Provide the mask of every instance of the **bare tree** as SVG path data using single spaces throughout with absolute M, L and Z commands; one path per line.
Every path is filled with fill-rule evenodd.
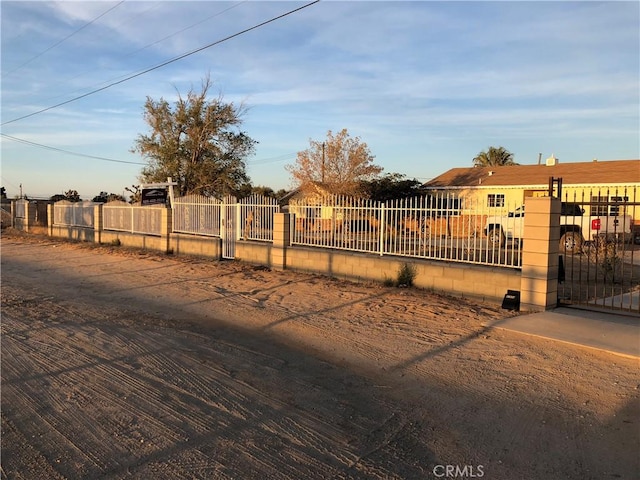
M 329 192 L 336 194 L 355 194 L 359 193 L 361 182 L 372 179 L 381 173 L 383 168 L 373 163 L 374 157 L 370 152 L 368 146 L 359 137 L 351 138 L 346 128 L 335 135 L 329 130 L 325 141 L 315 141 L 310 139 L 310 148 L 298 153 L 295 164 L 285 166 L 296 186 L 303 186 L 311 182 L 321 182 Z

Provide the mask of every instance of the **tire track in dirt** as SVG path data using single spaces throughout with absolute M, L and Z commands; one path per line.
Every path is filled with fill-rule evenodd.
M 276 387 L 255 386 L 238 377 L 259 362 L 263 368 L 266 359 L 277 359 L 270 372 L 278 371 L 286 361 L 248 348 L 235 349 L 230 341 L 226 343 L 227 354 L 241 355 L 239 359 L 226 359 L 228 364 L 235 362 L 235 373 L 219 368 L 211 371 L 218 376 L 185 380 L 186 374 L 205 358 L 209 363 L 219 362 L 221 358 L 207 358 L 214 348 L 208 345 L 180 349 L 181 343 L 173 336 L 161 352 L 150 339 L 149 332 L 124 336 L 115 326 L 103 327 L 97 320 L 71 325 L 56 321 L 46 328 L 40 323 L 30 337 L 15 336 L 8 348 L 29 356 L 29 364 L 3 372 L 10 384 L 14 378 L 12 372 L 30 371 L 31 375 L 22 381 L 20 391 L 8 392 L 19 408 L 43 401 L 36 393 L 42 390 L 65 390 L 70 393 L 67 399 L 59 397 L 48 398 L 46 408 L 57 415 L 26 409 L 33 418 L 38 418 L 54 433 L 56 440 L 49 434 L 39 447 L 44 450 L 50 441 L 58 447 L 49 448 L 48 456 L 66 464 L 81 465 L 81 471 L 88 476 L 106 472 L 135 472 L 172 451 L 170 440 L 160 445 L 158 431 L 168 440 L 179 431 L 179 425 L 189 424 L 189 431 L 183 430 L 186 438 L 174 438 L 172 443 L 187 442 L 198 448 L 208 444 L 212 430 L 233 430 L 239 421 L 255 425 L 251 438 L 238 437 L 234 442 L 236 453 L 250 463 L 257 472 L 272 471 L 274 478 L 299 478 L 311 475 L 318 469 L 336 473 L 356 457 L 352 447 L 344 439 L 344 429 L 325 417 L 330 410 L 318 408 L 318 413 L 301 410 L 294 400 L 294 412 L 287 395 L 293 396 L 296 389 L 307 387 L 311 398 L 323 392 L 318 387 L 303 381 L 287 383 L 290 387 L 276 397 L 270 394 Z M 146 463 L 140 464 L 132 452 L 141 450 L 135 442 L 138 438 L 161 454 L 148 454 Z M 5 318 L 5 332 L 29 332 L 29 326 L 9 316 Z M 218 395 L 223 390 L 225 406 L 222 412 L 216 409 L 219 401 L 206 403 L 198 414 L 197 400 Z M 268 440 L 275 436 L 284 445 L 296 447 L 291 454 L 279 452 L 274 458 L 274 446 Z M 119 450 L 101 449 L 97 445 L 109 445 L 115 432 L 120 438 L 130 437 L 128 442 L 120 442 Z M 71 411 L 87 405 L 104 410 L 92 417 Z M 63 355 L 59 352 L 70 339 L 76 342 L 72 354 Z M 113 356 L 121 353 L 126 339 L 135 349 L 125 357 Z M 74 310 L 58 305 L 58 314 L 76 317 Z M 34 390 L 25 387 L 46 376 L 48 381 Z M 286 416 L 278 421 L 272 419 L 273 411 L 289 410 Z M 192 360 L 185 364 L 180 356 L 186 351 L 194 353 Z M 134 357 L 145 368 L 132 370 L 129 364 Z M 68 429 L 64 425 L 79 425 L 84 434 Z M 136 405 L 145 405 L 132 410 L 129 401 L 134 396 Z M 101 350 L 108 346 L 112 349 L 109 356 L 102 355 Z M 180 416 L 175 413 L 189 408 L 189 416 Z M 369 425 L 353 431 L 368 430 L 374 422 L 368 421 Z M 90 389 L 73 389 L 79 385 L 91 385 Z M 166 382 L 167 378 L 182 379 L 174 383 Z M 110 412 L 115 410 L 122 412 L 114 418 Z M 146 430 L 155 431 L 155 436 L 145 435 Z M 242 406 L 248 402 L 253 406 L 250 410 Z M 234 414 L 224 419 L 225 410 Z M 101 424 L 101 428 L 95 429 L 95 420 Z M 63 476 L 69 471 L 60 467 Z M 190 341 L 199 335 L 190 334 Z M 212 424 L 211 417 L 220 417 Z M 113 316 L 103 312 L 105 319 Z M 156 375 L 141 375 L 146 371 Z M 156 371 L 160 364 L 165 370 Z
M 606 418 L 623 408 L 633 412 L 630 361 L 607 367 L 608 358 L 484 328 L 499 316 L 500 310 L 424 292 L 393 290 L 291 273 L 269 272 L 236 264 L 181 260 L 118 252 L 127 262 L 115 262 L 98 247 L 96 267 L 89 265 L 87 250 L 77 246 L 56 249 L 29 247 L 30 256 L 23 256 L 19 243 L 6 248 L 3 238 L 3 277 L 21 291 L 2 288 L 3 310 L 13 312 L 13 322 L 3 323 L 2 378 L 11 382 L 3 391 L 3 440 L 24 454 L 2 459 L 9 479 L 26 463 L 32 478 L 51 478 L 52 470 L 68 477 L 159 478 L 428 478 L 435 463 L 486 464 L 487 478 L 603 478 L 598 459 L 604 456 L 620 478 L 634 471 L 629 436 L 621 438 L 617 431 L 631 432 L 633 425 Z M 64 442 L 65 437 L 87 452 L 85 457 Z M 75 263 L 86 265 L 77 270 L 56 267 Z M 620 386 L 611 387 L 610 374 L 620 378 Z M 588 410 L 601 413 L 593 424 Z M 598 437 L 608 439 L 611 447 L 599 444 Z M 536 459 L 550 457 L 544 465 L 535 465 Z M 580 408 L 585 398 L 593 402 Z

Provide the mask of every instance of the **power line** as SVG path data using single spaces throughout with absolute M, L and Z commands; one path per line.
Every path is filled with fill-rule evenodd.
M 144 163 L 120 160 L 97 156 L 85 154 L 80 153 L 62 149 L 38 143 L 15 137 L 2 133 L 0 133 L 2 137 L 16 142 L 32 146 L 45 149 L 59 152 L 71 155 L 76 156 L 111 162 L 127 164 L 138 165 L 147 165 Z
M 162 38 L 126 54 L 116 58 L 124 59 L 132 56 L 149 48 L 197 26 L 229 11 L 248 1 L 249 0 L 241 0 L 241 1 L 225 9 L 220 11 L 182 29 Z M 42 101 L 53 100 L 68 95 L 85 90 L 92 87 L 90 86 L 69 92 L 44 99 Z M 64 80 L 57 83 L 68 82 L 84 75 L 84 74 L 95 71 L 93 70 L 87 70 Z M 105 81 L 93 86 L 103 85 L 112 81 L 123 78 L 121 75 L 119 77 Z
M 247 162 L 249 166 L 253 166 L 274 163 L 279 163 L 290 159 L 296 156 L 298 152 L 292 152 L 294 153 L 285 154 L 278 156 L 265 158 L 253 161 Z
M 100 15 L 73 32 L 53 45 L 49 47 L 14 69 L 10 71 L 3 74 L 2 78 L 15 72 L 43 55 L 64 42 L 95 22 L 105 15 L 121 5 L 126 0 L 122 0 L 117 4 L 104 12 Z
M 319 2 L 321 0 L 316 0 L 297 8 L 248 28 L 219 40 L 176 57 L 125 78 L 71 99 L 40 110 L 2 123 L 0 125 L 4 125 L 16 122 L 73 102 L 89 96 L 107 89 L 165 66 L 222 43 L 276 21 L 297 12 L 309 7 Z

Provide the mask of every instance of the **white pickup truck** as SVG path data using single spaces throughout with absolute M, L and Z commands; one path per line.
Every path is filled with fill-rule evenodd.
M 561 206 L 560 227 L 560 251 L 565 252 L 576 253 L 580 251 L 584 242 L 600 237 L 619 240 L 631 240 L 632 224 L 633 224 L 631 215 L 605 216 L 592 216 L 584 215 L 584 211 L 578 203 L 563 202 Z M 505 245 L 507 240 L 521 240 L 524 228 L 524 205 L 503 216 L 489 216 L 486 221 L 485 232 L 491 245 L 496 247 Z

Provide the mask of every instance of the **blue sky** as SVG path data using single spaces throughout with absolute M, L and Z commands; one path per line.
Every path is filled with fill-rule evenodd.
M 471 166 L 474 155 L 490 146 L 505 146 L 520 164 L 532 164 L 553 154 L 563 162 L 640 158 L 640 4 L 636 2 L 427 2 L 320 2 L 286 17 L 158 69 L 78 100 L 20 120 L 16 119 L 69 100 L 239 32 L 307 3 L 254 1 L 226 2 L 121 1 L 1 2 L 2 184 L 13 198 L 22 183 L 25 195 L 45 197 L 74 188 L 87 200 L 103 191 L 122 193 L 124 187 L 137 183 L 144 159 L 130 151 L 138 134 L 149 132 L 142 115 L 146 96 L 173 101 L 210 75 L 216 96 L 220 92 L 226 101 L 248 105 L 242 129 L 259 142 L 255 155 L 246 162 L 253 183 L 278 189 L 292 186 L 284 166 L 295 162 L 295 153 L 309 147 L 309 139 L 322 141 L 328 132 L 347 128 L 352 137 L 361 137 L 386 173 L 398 172 L 425 182 L 451 168 Z M 20 142 L 12 138 L 86 155 L 133 163 L 119 163 L 65 153 Z

